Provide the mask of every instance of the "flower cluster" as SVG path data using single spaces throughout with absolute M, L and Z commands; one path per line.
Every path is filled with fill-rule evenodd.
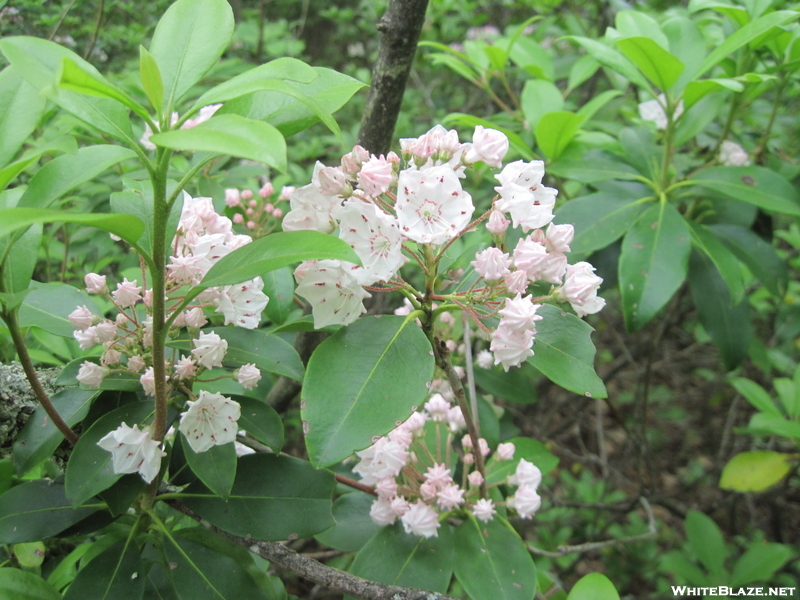
M 297 293 L 311 303 L 315 327 L 351 323 L 366 311 L 362 302 L 374 291 L 400 289 L 416 308 L 424 297 L 402 278 L 398 271 L 411 257 L 430 273 L 430 259 L 483 219 L 497 246 L 480 251 L 472 264 L 480 279 L 464 292 L 436 297 L 454 304 L 475 319 L 500 314 L 500 325 L 493 334 L 491 347 L 496 363 L 508 370 L 533 354 L 538 309 L 542 300 L 568 302 L 579 316 L 597 313 L 605 303 L 596 293 L 602 281 L 589 263 L 569 264 L 567 256 L 574 234 L 573 226 L 553 224 L 557 191 L 542 184 L 545 173 L 543 161 L 518 161 L 502 166 L 510 142 L 502 132 L 477 126 L 471 143 L 461 143 L 456 132 L 438 125 L 419 138 L 401 139 L 401 155 L 374 156 L 358 146 L 342 157 L 340 167 L 316 165 L 311 184 L 296 190 L 290 197 L 291 209 L 282 222 L 284 230 L 312 229 L 337 235 L 352 247 L 361 260 L 361 265 L 332 260 L 304 262 L 296 269 Z M 479 162 L 499 170 L 492 209 L 473 222 L 474 205 L 470 194 L 461 187 L 466 169 Z M 509 254 L 503 245 L 508 227 L 520 228 L 525 235 Z M 552 285 L 549 296 L 537 298 L 527 293 L 530 284 L 545 282 Z M 480 314 L 471 309 L 475 304 L 485 308 Z M 453 284 L 448 275 L 441 287 Z
M 172 320 L 169 336 L 176 338 L 181 328 L 186 328 L 192 340 L 192 350 L 181 356 L 175 355 L 166 366 L 166 385 L 169 390 L 181 390 L 191 395 L 192 382 L 205 370 L 222 367 L 228 345 L 226 340 L 213 331 L 199 331 L 208 321 L 205 310 L 212 308 L 223 316 L 224 323 L 251 329 L 258 326 L 261 314 L 268 301 L 261 278 L 205 290 L 192 305 L 182 306 L 187 286 L 196 285 L 221 257 L 251 241 L 250 236 L 233 234 L 231 220 L 215 212 L 210 198 L 193 198 L 186 194 L 176 235 L 172 243 L 173 253 L 167 266 L 167 318 Z M 104 349 L 99 364 L 86 360 L 80 368 L 76 379 L 88 388 L 100 388 L 104 379 L 114 373 L 137 374 L 145 395 L 155 396 L 157 385 L 153 360 L 153 334 L 152 291 L 126 278 L 110 293 L 105 276 L 91 273 L 85 277 L 87 293 L 105 296 L 119 311 L 114 321 L 102 318 L 85 306 L 78 307 L 68 317 L 75 328 L 74 337 L 85 351 L 100 343 Z M 220 395 L 201 391 L 199 396 L 182 415 L 179 428 L 195 452 L 204 452 L 212 446 L 227 443 L 235 439 L 240 410 L 237 403 Z M 100 446 L 112 452 L 116 473 L 138 472 L 148 482 L 157 474 L 161 456 L 160 444 L 152 439 L 149 429 L 131 428 L 124 424 L 101 440 Z M 231 374 L 246 390 L 255 388 L 262 376 L 255 364 L 246 364 Z
M 453 397 L 450 388 L 442 382 L 434 382 L 434 389 L 441 389 L 429 398 L 422 410 L 414 413 L 386 436 L 378 439 L 373 445 L 357 454 L 360 460 L 353 470 L 365 485 L 374 486 L 377 497 L 371 506 L 370 517 L 378 525 L 391 525 L 399 518 L 406 532 L 425 537 L 437 536 L 441 521 L 454 511 L 468 512 L 478 519 L 488 523 L 496 512 L 496 506 L 490 498 L 480 498 L 479 490 L 485 479 L 479 470 L 474 470 L 475 450 L 469 435 L 460 437 L 466 423 L 459 407 L 451 405 L 447 397 Z M 538 509 L 541 501 L 535 491 L 541 480 L 541 472 L 530 462 L 520 459 L 514 474 L 490 487 L 506 484 L 519 487 L 505 504 L 516 510 L 521 517 L 528 518 Z M 516 451 L 513 443 L 498 445 L 490 464 L 496 467 L 504 461 L 512 460 Z M 484 458 L 491 454 L 489 445 L 481 437 L 478 450 Z M 451 443 L 461 437 L 461 456 L 451 453 Z M 436 448 L 430 448 L 426 439 L 437 439 Z M 454 480 L 460 461 L 460 484 Z M 446 440 L 441 440 L 443 428 L 446 432 Z

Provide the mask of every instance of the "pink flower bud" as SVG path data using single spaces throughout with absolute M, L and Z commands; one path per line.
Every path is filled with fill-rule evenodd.
M 225 200 L 226 206 L 231 207 L 235 207 L 241 205 L 239 190 L 234 188 L 230 188 L 225 190 Z
M 488 166 L 498 168 L 502 166 L 502 160 L 507 152 L 509 147 L 509 142 L 507 137 L 502 132 L 492 129 L 486 129 L 479 125 L 475 129 L 473 137 L 473 143 L 464 156 L 465 163 L 473 163 L 479 161 L 485 162 Z
M 253 221 L 249 221 L 246 223 L 246 227 L 251 230 L 256 228 L 257 226 L 257 224 Z
M 106 284 L 106 276 L 100 275 L 94 273 L 90 273 L 85 276 L 86 291 L 91 294 L 95 294 L 104 295 L 108 294 L 108 288 Z
M 271 182 L 267 182 L 259 189 L 259 196 L 264 199 L 270 196 L 274 193 L 274 188 Z
M 95 316 L 84 304 L 83 306 L 76 308 L 68 317 L 71 323 L 76 329 L 85 330 L 93 324 Z
M 255 209 L 258 205 L 258 201 L 254 200 L 250 200 L 248 204 L 249 207 Z
M 506 219 L 503 213 L 497 210 L 493 210 L 490 215 L 487 224 L 487 230 L 494 235 L 500 235 L 506 232 L 507 229 L 510 224 L 510 220 Z
M 275 218 L 281 218 L 283 215 L 283 213 L 281 209 L 277 208 L 275 208 L 272 213 Z
M 233 217 L 233 222 L 237 224 L 241 224 L 244 222 L 244 218 L 242 214 L 240 213 L 236 213 Z
M 243 190 L 241 193 L 241 197 L 243 201 L 248 201 L 253 198 L 253 192 L 250 190 Z
M 468 481 L 472 486 L 477 487 L 483 483 L 484 479 L 479 471 L 474 471 L 468 475 Z

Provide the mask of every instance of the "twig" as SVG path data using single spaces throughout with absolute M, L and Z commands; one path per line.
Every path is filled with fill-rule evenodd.
M 463 330 L 463 335 L 465 350 L 465 367 L 467 379 L 467 390 L 469 393 L 469 398 L 472 414 L 477 416 L 478 412 L 476 387 L 474 374 L 472 350 L 471 331 L 470 317 L 466 312 L 462 312 Z M 480 422 L 476 417 L 476 429 L 479 436 L 480 434 Z

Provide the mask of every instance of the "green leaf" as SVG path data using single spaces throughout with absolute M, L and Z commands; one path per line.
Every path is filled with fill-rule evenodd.
M 41 224 L 34 224 L 13 242 L 13 248 L 6 255 L 2 270 L 2 276 L 5 284 L 6 294 L 24 294 L 28 291 L 35 268 L 38 260 L 43 228 Z M 12 243 L 10 239 L 0 239 L 0 247 L 4 253 L 6 247 Z
M 21 476 L 48 458 L 58 447 L 64 438 L 63 434 L 57 429 L 44 409 L 40 405 L 28 420 L 14 443 L 13 450 L 14 465 L 18 476 Z M 93 400 L 99 392 L 72 387 L 59 390 L 50 397 L 51 401 L 61 416 L 68 425 L 72 426 L 81 421 L 86 415 Z
M 725 282 L 709 257 L 694 251 L 690 257 L 689 282 L 692 295 L 702 325 L 711 338 L 721 354 L 726 370 L 734 370 L 744 359 L 748 353 L 752 335 L 749 302 L 747 298 L 742 298 L 738 303 L 733 304 L 731 295 Z
M 280 452 L 284 441 L 284 431 L 283 422 L 279 414 L 270 406 L 264 402 L 253 398 L 238 395 L 234 395 L 230 397 L 239 403 L 241 408 L 241 416 L 238 423 L 240 428 L 244 430 L 254 438 L 267 446 L 275 453 Z
M 64 58 L 68 58 L 88 72 L 102 79 L 102 75 L 90 64 L 68 49 L 48 40 L 21 36 L 4 38 L 0 43 L 0 49 L 28 83 L 55 102 L 60 107 L 96 129 L 130 145 L 137 143 L 133 138 L 131 123 L 126 109 L 115 100 L 88 96 L 56 87 Z
M 233 12 L 229 3 L 223 0 L 178 0 L 172 4 L 157 25 L 149 50 L 158 66 L 163 84 L 164 92 L 163 106 L 167 112 L 175 109 L 181 99 L 214 65 L 223 53 L 231 38 L 234 28 Z
M 735 79 L 719 78 L 695 81 L 688 83 L 685 89 L 683 98 L 685 109 L 689 109 L 701 99 L 713 92 L 724 90 L 729 90 L 735 92 L 740 92 L 744 90 L 744 85 Z
M 568 79 L 567 93 L 569 93 L 583 83 L 590 79 L 596 73 L 600 65 L 591 55 L 584 55 L 574 62 L 570 69 Z
M 688 541 L 699 561 L 717 578 L 722 578 L 724 571 L 724 562 L 728 552 L 720 529 L 712 519 L 703 513 L 695 510 L 689 510 L 686 517 L 685 526 Z
M 374 436 L 387 433 L 424 403 L 428 392 L 427 385 L 433 377 L 434 360 L 430 342 L 415 322 L 404 317 L 384 315 L 364 318 L 340 330 L 321 344 L 312 355 L 308 365 L 302 393 L 301 415 L 303 420 L 309 459 L 318 468 L 334 464 L 369 446 Z
M 520 102 L 523 114 L 532 129 L 535 129 L 540 119 L 544 114 L 562 110 L 564 103 L 561 91 L 551 82 L 541 79 L 532 79 L 526 81 L 520 96 Z
M 736 588 L 756 582 L 770 582 L 776 572 L 796 554 L 791 546 L 775 543 L 755 543 L 735 562 L 730 586 Z
M 450 113 L 441 121 L 444 126 L 459 125 L 465 127 L 474 127 L 479 125 L 500 131 L 508 137 L 511 148 L 526 160 L 532 160 L 537 157 L 531 150 L 528 143 L 523 140 L 518 133 L 507 128 L 505 128 L 490 121 L 462 113 Z
M 292 311 L 296 306 L 294 302 L 294 294 L 295 284 L 292 272 L 288 267 L 284 267 L 269 272 L 262 275 L 264 286 L 263 292 L 270 298 L 265 311 L 267 317 L 274 325 L 282 325 L 288 320 Z
M 800 216 L 800 196 L 789 181 L 770 169 L 763 167 L 752 166 L 748 167 L 735 167 L 723 166 L 706 169 L 689 178 L 689 180 L 700 186 L 720 192 L 738 200 L 752 204 L 764 209 L 796 216 Z
M 664 49 L 669 49 L 669 41 L 656 20 L 652 17 L 644 13 L 633 10 L 620 10 L 615 17 L 615 27 L 619 34 L 625 38 L 641 37 L 650 39 L 660 47 Z
M 342 495 L 333 503 L 333 516 L 336 524 L 329 529 L 315 536 L 319 542 L 334 549 L 344 552 L 357 552 L 374 536 L 383 528 L 374 522 L 369 515 L 371 506 L 375 498 L 361 492 L 355 492 Z
M 123 422 L 130 426 L 144 423 L 153 413 L 153 401 L 147 401 L 123 405 L 99 418 L 89 429 L 82 434 L 73 450 L 66 468 L 65 487 L 67 496 L 72 502 L 74 506 L 78 506 L 90 498 L 113 485 L 122 475 L 114 472 L 111 453 L 97 445 L 103 437 L 120 426 Z
M 221 445 L 212 446 L 209 450 L 199 453 L 195 452 L 181 433 L 181 442 L 186 460 L 189 466 L 207 488 L 222 498 L 227 500 L 235 479 L 237 464 L 237 454 L 233 442 Z
M 327 471 L 314 469 L 309 463 L 289 456 L 266 454 L 252 454 L 240 458 L 235 481 L 227 502 L 219 498 L 198 481 L 188 488 L 185 502 L 202 517 L 222 529 L 236 535 L 272 541 L 284 540 L 290 537 L 307 537 L 328 529 L 333 523 L 331 512 L 331 497 L 335 483 L 333 475 Z
M 40 567 L 44 561 L 46 548 L 42 542 L 30 542 L 12 545 L 11 550 L 17 561 L 21 567 L 28 569 Z
M 780 410 L 765 389 L 755 382 L 745 378 L 735 378 L 730 380 L 731 385 L 750 402 L 750 404 L 760 411 L 781 418 L 783 417 Z
M 46 141 L 24 152 L 20 158 L 0 170 L 0 192 L 5 189 L 10 182 L 20 173 L 44 155 L 59 152 L 63 152 L 74 154 L 77 150 L 75 138 L 69 135 L 65 135 L 56 138 L 50 141 Z M 21 194 L 25 188 L 18 187 L 14 189 Z M 6 207 L 11 207 L 7 203 Z
M 94 600 L 140 600 L 144 594 L 145 572 L 141 554 L 133 541 L 129 539 L 120 541 L 106 549 L 80 570 L 64 596 L 64 600 L 84 600 L 90 598 Z
M 625 56 L 635 64 L 646 77 L 662 90 L 668 90 L 677 81 L 684 69 L 683 63 L 676 57 L 652 39 L 645 37 L 631 37 L 623 39 L 616 40 L 617 45 Z
M 792 469 L 792 456 L 783 453 L 761 450 L 756 451 L 743 452 L 736 455 L 726 464 L 722 472 L 719 486 L 723 489 L 744 492 L 761 492 L 783 480 Z
M 732 53 L 773 28 L 788 23 L 797 19 L 798 13 L 794 11 L 776 11 L 760 17 L 743 26 L 728 37 L 709 54 L 700 66 L 695 77 L 699 77 L 715 66 Z
M 751 418 L 748 428 L 755 432 L 770 435 L 776 435 L 800 439 L 800 423 L 789 420 L 785 418 L 763 413 L 758 413 Z
M 144 119 L 149 118 L 149 113 L 144 107 L 122 91 L 111 84 L 104 78 L 83 68 L 70 58 L 65 57 L 62 62 L 62 66 L 58 83 L 62 88 L 86 95 L 104 98 L 109 98 L 122 104 Z
M 471 598 L 499 600 L 531 600 L 536 592 L 536 570 L 534 562 L 523 542 L 507 521 L 498 516 L 487 523 L 479 522 L 471 516 L 456 529 L 454 538 L 455 552 L 455 575 Z
M 53 283 L 45 284 L 33 282 L 31 290 L 25 298 L 19 312 L 20 324 L 23 327 L 37 326 L 53 334 L 72 339 L 75 328 L 69 320 L 68 315 L 80 306 L 85 306 L 94 313 L 101 316 L 90 296 L 85 292 L 66 284 L 60 283 Z
M 506 372 L 498 366 L 488 369 L 475 369 L 475 378 L 478 388 L 489 394 L 509 402 L 520 404 L 532 404 L 538 401 L 535 384 L 530 375 L 536 376 L 535 371 L 525 364 L 518 369 L 514 369 Z
M 673 205 L 662 202 L 653 205 L 641 214 L 623 240 L 619 266 L 620 287 L 626 326 L 630 331 L 636 331 L 650 321 L 668 301 L 685 280 L 691 247 L 689 230 L 684 219 Z
M 556 111 L 542 115 L 535 129 L 536 142 L 544 154 L 551 160 L 556 160 L 563 152 L 578 132 L 585 119 L 582 115 L 566 111 Z
M 0 568 L 0 597 L 16 600 L 60 600 L 61 596 L 56 589 L 46 582 L 39 576 L 31 572 L 25 571 L 15 568 Z
M 486 467 L 486 478 L 488 486 L 506 482 L 507 477 L 515 473 L 520 459 L 524 459 L 536 465 L 545 476 L 557 467 L 559 459 L 548 450 L 545 445 L 535 439 L 524 437 L 516 437 L 506 441 L 515 444 L 515 451 L 513 460 L 499 460 L 494 454 L 488 461 Z
M 74 508 L 66 498 L 64 485 L 47 480 L 38 480 L 24 483 L 12 488 L 0 497 L 0 543 L 6 544 L 37 541 L 56 535 L 97 511 L 100 506 Z
M 741 264 L 724 244 L 704 225 L 691 221 L 686 221 L 689 226 L 693 245 L 696 249 L 704 254 L 713 264 L 725 283 L 730 296 L 731 305 L 739 304 L 744 297 L 745 289 Z M 748 344 L 742 343 L 746 348 Z
M 438 528 L 438 536 L 427 538 L 405 533 L 400 523 L 385 527 L 376 533 L 357 554 L 350 569 L 351 573 L 359 577 L 392 585 L 419 588 L 442 593 L 447 591 L 452 576 L 454 555 L 453 540 L 449 525 L 445 522 Z
M 153 251 L 152 237 L 154 229 L 154 206 L 152 184 L 149 180 L 139 181 L 123 178 L 123 191 L 112 193 L 110 197 L 111 209 L 113 213 L 132 215 L 144 223 L 144 228 L 141 236 L 137 241 L 144 250 L 151 255 Z M 183 193 L 173 205 L 167 223 L 167 231 L 175 231 L 178 225 L 183 206 Z M 171 195 L 177 186 L 177 181 L 167 180 L 167 195 Z M 168 236 L 164 243 L 169 255 L 171 255 L 172 238 Z
M 642 174 L 655 182 L 660 176 L 660 165 L 662 158 L 663 148 L 657 144 L 654 133 L 650 128 L 642 127 L 626 127 L 620 131 L 618 138 L 627 160 L 632 165 Z
M 584 183 L 595 183 L 614 179 L 634 181 L 644 180 L 643 176 L 632 167 L 622 162 L 592 159 L 588 167 L 586 160 L 561 160 L 548 165 L 548 172 L 567 179 L 572 179 Z
M 526 360 L 555 383 L 575 393 L 589 397 L 602 398 L 607 397 L 607 392 L 603 383 L 594 370 L 594 362 L 595 348 L 591 340 L 592 327 L 574 315 L 566 313 L 554 306 L 545 304 L 537 311 L 544 319 L 538 323 L 536 337 L 533 349 L 535 354 Z
M 613 584 L 605 575 L 598 573 L 591 573 L 582 577 L 573 587 L 566 600 L 619 600 L 620 597 Z
M 154 57 L 144 46 L 140 46 L 140 78 L 144 91 L 160 119 L 163 107 L 164 91 L 163 83 L 158 65 Z
M 588 54 L 603 65 L 610 68 L 623 76 L 630 81 L 638 86 L 647 90 L 652 91 L 647 80 L 627 58 L 623 54 L 600 41 L 589 38 L 577 36 L 567 36 L 566 39 L 576 42 L 584 48 Z
M 209 120 L 193 128 L 168 131 L 152 135 L 150 139 L 154 145 L 181 150 L 202 151 L 229 155 L 265 163 L 282 172 L 286 170 L 286 150 L 285 141 L 282 134 L 270 124 L 245 118 L 238 115 L 216 115 Z
M 711 231 L 724 242 L 737 258 L 745 264 L 753 275 L 762 282 L 771 293 L 777 296 L 782 296 L 786 288 L 788 275 L 786 263 L 775 251 L 771 244 L 747 228 L 735 225 L 720 224 L 710 226 Z
M 664 47 L 669 49 L 673 55 L 686 66 L 675 85 L 676 90 L 685 89 L 688 83 L 695 79 L 695 75 L 706 54 L 706 42 L 700 29 L 694 21 L 684 16 L 673 16 L 662 22 L 661 28 L 668 39 L 669 45 Z M 686 97 L 683 101 L 686 105 Z
M 38 124 L 45 107 L 45 98 L 40 95 L 36 89 L 26 82 L 18 72 L 11 66 L 7 66 L 0 74 L 0 167 L 6 166 L 14 157 L 20 148 L 35 130 Z M 0 184 L 0 190 L 6 186 Z
M 602 192 L 572 199 L 557 210 L 554 222 L 561 224 L 572 224 L 575 231 L 575 238 L 570 245 L 573 253 L 580 254 L 587 254 L 610 245 L 628 231 L 646 205 L 640 201 L 620 200 L 617 194 Z
M 178 600 L 268 600 L 269 596 L 261 589 L 245 568 L 234 559 L 216 549 L 183 536 L 179 530 L 164 543 L 164 552 L 169 565 L 169 571 Z
M 706 131 L 709 126 L 721 113 L 728 96 L 726 93 L 719 92 L 708 95 L 701 99 L 694 105 L 680 116 L 675 133 L 675 143 L 677 147 L 692 139 L 696 136 Z
M 202 287 L 209 287 L 239 283 L 263 274 L 301 261 L 330 259 L 339 260 L 360 264 L 360 259 L 345 241 L 333 236 L 315 231 L 293 231 L 274 233 L 247 244 L 223 257 L 208 271 L 201 283 Z
M 577 114 L 583 117 L 585 120 L 589 120 L 610 101 L 623 94 L 617 90 L 607 90 L 600 93 L 578 109 Z

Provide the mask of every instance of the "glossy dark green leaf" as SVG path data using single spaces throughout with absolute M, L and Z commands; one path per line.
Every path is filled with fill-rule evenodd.
M 376 497 L 360 492 L 353 492 L 339 497 L 333 504 L 333 515 L 335 523 L 331 528 L 315 536 L 318 541 L 327 546 L 343 552 L 358 552 L 382 527 L 374 522 L 369 515 L 371 506 Z
M 506 520 L 498 516 L 487 523 L 480 522 L 471 516 L 456 529 L 454 538 L 455 552 L 455 561 L 454 568 L 457 579 L 472 598 L 491 598 L 495 600 L 531 600 L 536 593 L 536 568 L 534 562 L 523 541 Z
M 64 58 L 70 59 L 90 73 L 102 78 L 101 74 L 90 64 L 68 49 L 55 43 L 44 39 L 20 36 L 4 38 L 0 43 L 0 49 L 28 83 L 55 102 L 60 107 L 96 129 L 128 144 L 134 144 L 131 124 L 127 109 L 116 100 L 88 96 L 56 87 L 57 82 Z
M 288 319 L 292 309 L 296 307 L 294 300 L 294 294 L 295 284 L 291 269 L 286 267 L 274 270 L 264 274 L 262 278 L 264 282 L 264 287 L 263 291 L 270 299 L 265 310 L 267 317 L 273 324 L 280 325 L 284 324 Z
M 752 334 L 749 303 L 747 298 L 740 299 L 738 303 L 733 303 L 728 287 L 715 266 L 708 256 L 693 251 L 690 259 L 689 282 L 692 295 L 701 323 L 720 352 L 727 370 L 735 369 L 748 354 Z
M 710 226 L 712 233 L 722 240 L 740 261 L 746 265 L 755 278 L 756 276 L 772 294 L 782 296 L 786 288 L 788 275 L 786 263 L 777 253 L 769 242 L 760 237 L 748 228 L 736 225 L 719 224 Z
M 722 111 L 729 94 L 721 92 L 707 94 L 683 113 L 677 121 L 674 138 L 675 143 L 678 147 L 691 140 L 696 136 L 703 133 L 718 116 Z
M 233 10 L 226 0 L 179 0 L 172 4 L 158 23 L 149 49 L 158 66 L 164 91 L 164 106 L 167 111 L 176 109 L 181 98 L 213 67 L 224 51 L 233 34 L 234 24 Z
M 47 480 L 38 480 L 24 483 L 12 488 L 0 497 L 0 542 L 5 544 L 38 541 L 56 535 L 97 511 L 100 506 L 74 508 L 65 495 L 64 485 Z
M 208 287 L 239 283 L 283 267 L 306 260 L 322 260 L 326 259 L 343 260 L 360 265 L 360 260 L 347 243 L 336 237 L 315 231 L 293 231 L 274 233 L 247 244 L 223 257 L 208 271 L 200 285 Z
M 704 225 L 691 221 L 687 221 L 692 238 L 692 244 L 698 251 L 703 253 L 713 264 L 727 286 L 730 296 L 731 304 L 739 304 L 744 296 L 745 290 L 741 264 L 730 250 Z
M 193 128 L 167 131 L 152 135 L 150 139 L 152 143 L 158 146 L 181 150 L 202 151 L 229 155 L 265 163 L 280 171 L 286 171 L 286 145 L 282 134 L 270 124 L 231 114 L 220 114 Z
M 521 404 L 532 404 L 538 401 L 538 397 L 534 382 L 530 377 L 536 377 L 536 372 L 526 364 L 517 369 L 513 369 L 506 372 L 499 366 L 488 369 L 475 369 L 475 380 L 478 387 L 487 393 L 506 401 Z
M 259 587 L 247 571 L 234 559 L 192 539 L 188 539 L 177 532 L 164 545 L 164 551 L 170 566 L 170 576 L 173 582 L 179 600 L 271 600 L 269 596 Z
M 281 540 L 291 537 L 307 537 L 328 529 L 333 523 L 331 512 L 332 501 L 331 496 L 335 483 L 332 473 L 315 469 L 307 462 L 287 456 L 268 454 L 252 454 L 240 458 L 235 482 L 227 502 L 217 497 L 199 482 L 192 484 L 187 490 L 186 503 L 202 517 L 222 529 L 236 535 L 272 541 Z
M 591 340 L 592 327 L 575 315 L 569 314 L 554 306 L 545 304 L 536 312 L 544 318 L 537 325 L 537 331 L 533 348 L 534 355 L 526 361 L 535 367 L 553 382 L 571 391 L 588 397 L 605 398 L 607 394 L 604 384 L 595 372 L 594 365 L 595 347 Z
M 97 495 L 106 503 L 109 513 L 115 517 L 126 514 L 139 494 L 144 491 L 146 484 L 138 474 L 126 474 L 110 487 Z
M 352 574 L 367 579 L 398 586 L 418 588 L 431 591 L 446 592 L 452 576 L 454 556 L 453 538 L 449 525 L 445 522 L 438 528 L 438 537 L 427 538 L 405 533 L 400 523 L 383 528 L 362 547 L 349 570 Z
M 684 69 L 683 63 L 666 49 L 649 37 L 629 37 L 615 41 L 617 45 L 625 56 L 652 82 L 662 90 L 668 90 L 677 81 Z
M 45 98 L 39 94 L 37 90 L 25 81 L 22 76 L 11 66 L 7 66 L 0 74 L 0 167 L 4 167 L 11 162 L 20 148 L 37 127 L 45 106 Z M 6 186 L 0 184 L 0 189 Z
M 309 362 L 302 392 L 302 416 L 310 461 L 317 467 L 329 466 L 370 445 L 374 436 L 384 434 L 395 427 L 396 422 L 406 420 L 416 407 L 424 403 L 433 374 L 434 360 L 430 342 L 415 322 L 404 317 L 383 315 L 361 319 L 327 339 L 315 350 Z
M 227 499 L 235 479 L 237 467 L 237 454 L 233 442 L 221 445 L 215 445 L 206 451 L 198 453 L 194 451 L 182 433 L 181 436 L 181 443 L 187 463 L 192 470 L 207 488 L 224 499 Z
M 121 90 L 111 84 L 104 78 L 83 68 L 73 60 L 65 57 L 62 62 L 59 84 L 62 88 L 86 95 L 112 99 L 122 104 L 142 118 L 149 118 L 149 113 L 145 108 Z
M 719 484 L 721 489 L 732 490 L 743 492 L 761 492 L 783 480 L 792 469 L 792 459 L 790 455 L 784 453 L 762 450 L 738 453 L 725 466 L 722 472 Z
M 16 440 L 13 447 L 14 466 L 18 475 L 22 475 L 48 458 L 58 447 L 64 438 L 63 434 L 57 429 L 43 407 L 38 407 L 28 420 Z M 76 387 L 72 387 L 59 390 L 50 397 L 51 401 L 61 416 L 68 425 L 72 426 L 81 421 L 86 415 L 93 400 L 99 392 L 81 389 Z
M 269 447 L 274 452 L 281 452 L 284 440 L 284 431 L 283 422 L 279 414 L 265 402 L 244 396 L 236 395 L 230 397 L 239 403 L 241 408 L 241 414 L 239 422 L 239 428 L 244 430 L 255 439 Z
M 20 325 L 24 327 L 35 326 L 62 337 L 72 338 L 75 328 L 67 317 L 78 307 L 85 306 L 92 312 L 100 316 L 94 302 L 87 293 L 67 284 L 59 283 L 52 283 L 46 284 L 34 282 L 32 289 L 25 298 L 19 312 Z
M 515 444 L 515 452 L 512 460 L 498 460 L 497 455 L 492 455 L 487 463 L 486 470 L 486 478 L 489 485 L 498 484 L 506 481 L 508 476 L 513 475 L 521 458 L 536 465 L 545 476 L 557 467 L 559 459 L 548 450 L 545 445 L 535 439 L 523 437 L 516 437 L 505 441 Z
M 619 268 L 620 287 L 626 326 L 630 331 L 638 330 L 653 318 L 685 280 L 691 246 L 688 226 L 675 207 L 664 202 L 653 205 L 640 216 L 623 240 Z
M 796 552 L 791 546 L 783 544 L 762 542 L 752 544 L 744 554 L 738 558 L 734 566 L 732 575 L 731 586 L 735 588 L 758 582 L 771 582 L 776 571 L 782 567 L 791 559 L 795 557 Z
M 720 529 L 712 519 L 703 513 L 695 510 L 689 510 L 686 517 L 685 528 L 688 541 L 701 563 L 716 577 L 721 577 L 724 572 L 724 562 L 728 552 Z
M 64 600 L 85 600 L 89 598 L 96 600 L 140 600 L 144 594 L 145 572 L 141 554 L 136 544 L 131 540 L 121 540 L 95 557 L 79 571 L 64 596 Z
M 120 426 L 124 421 L 130 428 L 135 424 L 141 424 L 151 417 L 154 404 L 150 401 L 128 404 L 113 410 L 96 421 L 88 430 L 83 433 L 73 450 L 66 468 L 65 487 L 67 496 L 75 507 L 113 485 L 122 475 L 114 472 L 111 453 L 97 445 L 103 437 Z
M 564 151 L 578 132 L 585 119 L 582 115 L 567 111 L 548 112 L 541 116 L 535 129 L 536 140 L 539 147 L 549 160 L 556 160 Z
M 558 209 L 554 222 L 560 224 L 572 224 L 575 230 L 575 238 L 570 245 L 573 253 L 586 254 L 605 247 L 617 240 L 628 231 L 639 215 L 646 208 L 646 203 L 639 201 L 632 202 L 619 198 L 616 194 L 601 192 L 573 199 Z
M 22 570 L 17 568 L 0 568 L 0 597 L 12 600 L 61 600 L 61 596 L 58 591 L 39 576 L 31 572 Z
M 620 597 L 613 584 L 605 575 L 598 573 L 591 573 L 582 577 L 573 587 L 566 600 L 619 600 Z
M 700 186 L 717 191 L 741 201 L 756 205 L 762 209 L 779 212 L 796 216 L 800 216 L 800 195 L 790 182 L 772 170 L 767 168 L 754 166 L 746 167 L 737 167 L 721 166 L 703 170 L 694 175 L 690 179 Z

